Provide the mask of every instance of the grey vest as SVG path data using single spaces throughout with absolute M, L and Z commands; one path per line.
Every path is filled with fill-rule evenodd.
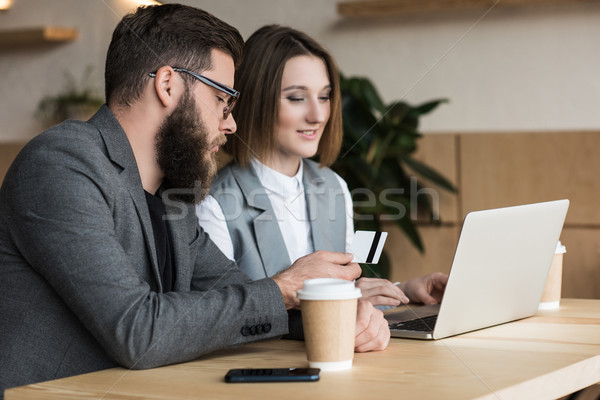
M 233 244 L 235 260 L 241 269 L 253 280 L 269 277 L 289 267 L 291 263 L 276 217 L 266 193 L 255 171 L 251 166 L 244 168 L 232 163 L 220 170 L 217 177 L 211 187 L 211 194 L 218 202 L 222 208 Z M 318 164 L 309 160 L 304 160 L 303 181 L 307 206 L 307 215 L 309 219 L 312 235 L 312 242 L 315 250 L 321 250 L 345 252 L 346 220 L 343 191 L 333 171 L 328 168 L 319 168 Z

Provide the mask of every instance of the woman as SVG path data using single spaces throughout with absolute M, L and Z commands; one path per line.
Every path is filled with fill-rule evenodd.
M 353 235 L 352 200 L 345 181 L 328 167 L 335 161 L 342 143 L 342 124 L 338 70 L 332 56 L 317 43 L 305 34 L 290 28 L 271 25 L 258 29 L 245 43 L 243 62 L 236 73 L 235 81 L 241 94 L 233 113 L 238 126 L 237 134 L 229 139 L 224 149 L 233 156 L 233 161 L 220 171 L 211 188 L 211 193 L 197 209 L 199 222 L 227 257 L 233 260 L 253 279 L 269 277 L 287 268 L 297 259 L 318 250 L 349 252 Z M 435 303 L 440 300 L 447 278 L 444 274 L 434 274 L 396 285 L 385 279 L 360 278 L 357 283 L 365 298 L 375 305 L 396 306 L 411 301 Z M 319 163 L 308 158 L 319 156 Z

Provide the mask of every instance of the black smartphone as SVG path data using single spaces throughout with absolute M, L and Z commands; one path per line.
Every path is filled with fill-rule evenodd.
M 273 368 L 271 369 L 233 369 L 228 372 L 225 377 L 225 381 L 230 383 L 245 382 L 287 382 L 310 381 L 319 381 L 320 368 Z

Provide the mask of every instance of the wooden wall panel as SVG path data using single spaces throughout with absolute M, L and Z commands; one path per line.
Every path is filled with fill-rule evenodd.
M 24 143 L 0 143 L 0 183 L 2 182 L 7 171 L 11 164 L 18 153 L 24 145 Z
M 389 233 L 386 249 L 391 260 L 391 270 L 390 281 L 404 281 L 414 277 L 437 271 L 448 273 L 452 262 L 460 231 L 460 226 L 445 225 L 440 227 L 432 226 L 423 226 L 419 228 L 426 247 L 426 252 L 422 255 L 411 245 L 401 231 L 393 225 L 385 228 Z M 600 298 L 600 228 L 573 228 L 565 227 L 560 238 L 567 249 L 563 262 L 562 298 Z
M 411 244 L 401 230 L 392 223 L 385 227 L 388 232 L 388 237 L 385 248 L 391 262 L 391 270 L 390 281 L 403 281 L 432 272 L 449 272 L 458 240 L 460 228 L 454 225 L 432 226 L 420 226 L 419 231 L 425 244 L 425 252 L 421 253 Z
M 596 176 L 600 168 L 600 132 L 565 132 L 557 133 L 466 134 L 460 136 L 460 159 L 461 211 L 462 215 L 469 211 L 566 198 L 572 201 L 567 217 L 567 224 L 600 225 L 600 208 L 597 203 L 600 196 L 600 179 Z
M 600 298 L 600 228 L 576 228 L 564 227 L 561 237 L 561 241 L 567 250 L 563 259 L 563 268 L 562 297 L 571 298 Z
M 453 134 L 426 134 L 418 141 L 418 149 L 415 153 L 416 159 L 435 169 L 449 180 L 457 187 L 458 181 L 458 162 L 457 135 Z M 439 213 L 442 222 L 461 222 L 462 220 L 459 215 L 459 198 L 457 195 L 425 181 L 429 188 L 434 189 L 439 196 Z
M 470 211 L 566 198 L 572 201 L 561 239 L 568 249 L 564 259 L 563 286 L 563 297 L 586 298 L 600 298 L 600 208 L 596 204 L 600 196 L 600 180 L 597 176 L 600 166 L 600 132 L 544 132 L 540 133 L 507 133 L 444 135 L 426 135 L 420 142 L 417 158 L 436 168 L 458 185 L 459 192 L 456 197 L 440 190 L 442 226 L 428 225 L 418 225 L 427 251 L 423 256 L 415 250 L 398 228 L 389 228 L 390 235 L 386 249 L 392 260 L 391 280 L 402 280 L 439 270 L 445 272 L 450 267 L 464 215 Z

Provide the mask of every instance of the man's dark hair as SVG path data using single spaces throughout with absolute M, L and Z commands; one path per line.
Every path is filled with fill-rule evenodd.
M 235 65 L 239 65 L 243 44 L 243 40 L 238 30 L 207 12 L 196 8 L 179 4 L 166 4 L 158 6 L 141 7 L 134 13 L 126 15 L 117 26 L 114 31 L 107 55 L 105 73 L 105 90 L 106 102 L 110 105 L 129 106 L 141 96 L 143 88 L 149 73 L 154 72 L 164 65 L 192 70 L 200 73 L 212 68 L 211 50 L 216 49 L 232 56 Z

